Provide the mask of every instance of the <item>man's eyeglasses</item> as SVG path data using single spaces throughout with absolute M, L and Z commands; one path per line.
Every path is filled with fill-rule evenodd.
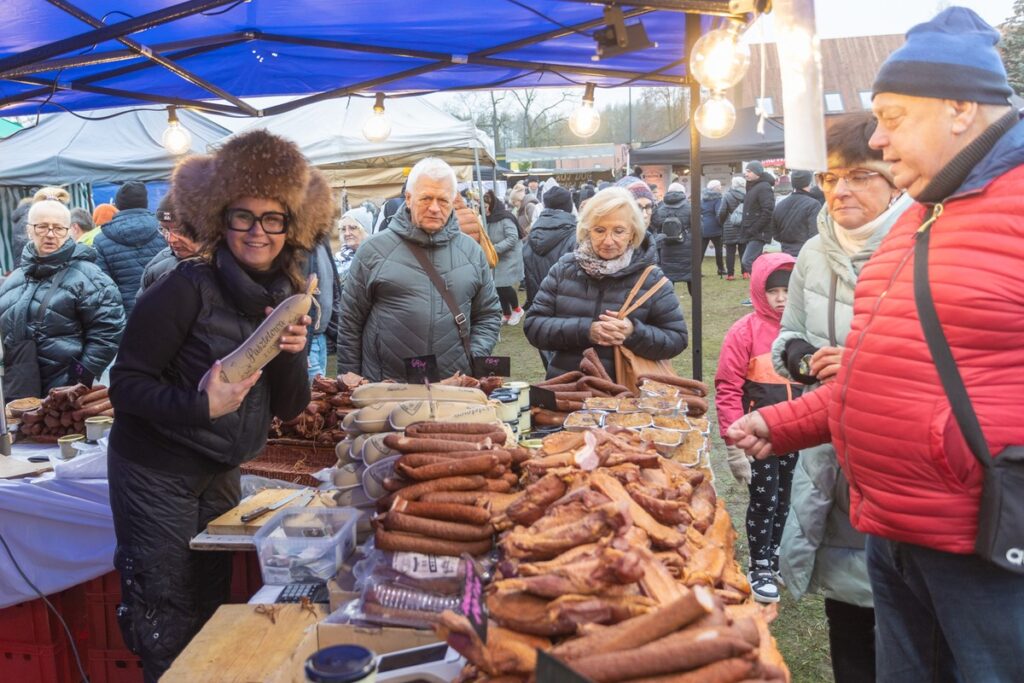
M 64 237 L 68 234 L 70 229 L 68 226 L 64 226 L 57 224 L 38 223 L 30 225 L 37 236 L 44 236 L 51 232 L 58 237 Z
M 257 221 L 266 234 L 284 234 L 288 229 L 289 215 L 279 212 L 266 212 L 258 216 L 246 209 L 228 209 L 226 213 L 227 219 L 227 226 L 229 230 L 241 232 L 249 232 Z
M 830 192 L 834 191 L 840 180 L 844 180 L 851 191 L 860 191 L 866 189 L 873 178 L 882 175 L 877 172 L 862 170 L 855 170 L 845 174 L 838 174 L 830 172 L 820 172 L 815 174 L 816 181 L 824 192 Z

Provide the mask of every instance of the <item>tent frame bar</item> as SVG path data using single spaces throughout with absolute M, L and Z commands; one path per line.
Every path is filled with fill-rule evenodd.
M 238 0 L 187 0 L 187 1 L 131 19 L 24 51 L 18 54 L 0 60 L 0 78 L 4 77 L 7 71 L 48 59 L 80 49 L 97 45 L 104 42 L 229 4 Z
M 207 91 L 216 96 L 233 104 L 242 111 L 251 116 L 257 114 L 257 110 L 251 105 L 239 98 L 193 73 L 149 47 L 125 36 L 120 36 L 116 40 L 150 61 L 159 65 L 188 82 Z M 66 0 L 46 0 L 51 4 L 69 14 L 77 19 L 98 29 L 105 27 L 101 21 Z

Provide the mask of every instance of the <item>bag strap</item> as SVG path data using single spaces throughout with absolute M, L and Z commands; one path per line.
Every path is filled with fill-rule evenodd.
M 51 281 L 51 285 L 43 299 L 40 306 L 35 315 L 33 321 L 36 324 L 41 323 L 51 300 L 53 296 L 59 288 L 66 274 L 70 269 L 70 264 L 59 270 L 57 274 Z
M 628 310 L 634 298 L 637 294 L 649 275 L 655 267 L 654 265 L 650 265 L 642 272 L 624 301 L 620 309 L 618 316 L 619 319 L 623 319 L 628 314 Z
M 470 332 L 466 316 L 462 313 L 440 275 L 421 246 L 405 240 L 405 243 L 420 265 L 447 306 L 455 322 L 460 340 L 471 368 L 472 368 L 472 356 L 470 346 Z
M 835 313 L 836 307 L 837 287 L 838 275 L 834 270 L 831 274 L 828 307 L 828 329 L 829 345 L 833 347 L 837 346 L 836 330 Z
M 992 466 L 990 452 L 968 394 L 942 328 L 935 308 L 928 276 L 928 251 L 930 239 L 930 225 L 942 214 L 942 204 L 936 204 L 928 218 L 918 231 L 915 243 L 915 259 L 913 276 L 915 301 L 923 332 L 944 389 L 962 433 L 973 454 L 986 469 Z
M 638 299 L 627 309 L 623 312 L 620 312 L 619 318 L 622 319 L 629 315 L 649 300 L 661 287 L 670 282 L 668 278 L 664 276 L 661 279 Z

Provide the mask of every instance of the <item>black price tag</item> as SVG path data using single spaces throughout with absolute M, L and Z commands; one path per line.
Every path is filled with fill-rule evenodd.
M 460 606 L 460 611 L 469 621 L 483 643 L 487 642 L 488 613 L 483 594 L 483 577 L 477 573 L 475 564 L 468 556 L 464 556 L 466 570 Z
M 545 409 L 558 411 L 555 392 L 539 387 L 531 385 L 529 388 L 530 398 L 530 405 L 534 407 L 539 407 Z
M 96 378 L 92 372 L 88 370 L 80 360 L 74 359 L 69 366 L 68 373 L 68 385 L 82 384 L 91 389 Z
M 536 678 L 536 683 L 592 683 L 591 679 L 576 672 L 563 662 L 547 652 L 537 649 Z
M 440 381 L 439 371 L 438 370 L 436 356 L 432 354 L 428 355 L 405 358 L 404 360 L 406 376 L 406 382 L 413 384 L 423 384 Z
M 510 377 L 511 357 L 497 356 L 484 356 L 482 357 L 474 357 L 472 361 L 472 372 L 474 377 L 478 378 L 482 378 L 490 376 Z

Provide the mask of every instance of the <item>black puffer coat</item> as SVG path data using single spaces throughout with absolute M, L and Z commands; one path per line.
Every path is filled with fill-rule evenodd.
M 768 243 L 771 239 L 771 220 L 775 204 L 775 198 L 773 188 L 776 179 L 770 174 L 764 171 L 757 180 L 747 182 L 744 202 L 743 219 L 741 227 L 741 241 L 745 243 L 756 240 Z
M 630 264 L 614 275 L 600 278 L 591 277 L 578 265 L 574 253 L 565 254 L 552 268 L 544 280 L 525 319 L 525 333 L 531 344 L 539 349 L 555 352 L 547 369 L 547 376 L 552 377 L 578 368 L 584 349 L 594 346 L 606 370 L 614 378 L 614 355 L 612 347 L 595 346 L 589 337 L 591 325 L 605 310 L 619 310 L 643 269 L 655 262 L 656 250 L 649 237 L 637 249 Z M 626 340 L 625 347 L 643 357 L 656 360 L 673 358 L 687 347 L 687 330 L 678 298 L 672 287 L 664 286 L 629 317 L 635 328 L 633 334 Z M 638 296 L 645 292 L 664 275 L 657 266 L 648 277 Z
M 730 221 L 730 217 L 737 207 L 742 205 L 745 197 L 745 190 L 741 188 L 730 188 L 723 196 L 718 208 L 717 218 L 722 226 L 723 243 L 727 245 L 741 244 L 740 224 Z
M 169 246 L 156 254 L 145 267 L 142 276 L 137 296 L 138 297 L 158 280 L 176 267 L 179 261 Z
M 564 254 L 572 252 L 575 248 L 577 223 L 574 215 L 563 210 L 546 208 L 539 215 L 522 248 L 525 276 L 525 283 L 527 299 L 527 307 L 531 304 L 543 280 L 551 268 Z
M 658 249 L 658 262 L 665 274 L 674 282 L 689 282 L 691 277 L 691 237 L 692 233 L 690 216 L 691 206 L 684 192 L 670 192 L 665 195 L 663 203 L 659 204 L 652 217 L 650 229 L 655 236 Z M 674 217 L 680 220 L 682 231 L 680 238 L 670 238 L 663 233 L 666 218 Z
M 115 356 L 125 323 L 125 316 L 119 292 L 112 281 L 96 264 L 94 250 L 69 238 L 55 253 L 40 257 L 31 241 L 24 249 L 21 259 L 21 266 L 10 275 L 0 288 L 0 328 L 5 346 L 27 339 L 40 306 L 58 272 L 69 268 L 50 301 L 35 336 L 44 392 L 66 382 L 68 368 L 73 359 L 79 359 L 88 370 L 98 377 Z
M 772 236 L 782 244 L 783 251 L 796 257 L 803 244 L 812 237 L 818 234 L 817 220 L 822 204 L 813 195 L 801 190 L 797 190 L 776 205 L 772 220 Z
M 12 240 L 11 245 L 13 261 L 13 268 L 19 267 L 24 249 L 29 240 L 26 231 L 27 217 L 31 204 L 27 203 L 18 206 L 11 215 L 12 225 Z

